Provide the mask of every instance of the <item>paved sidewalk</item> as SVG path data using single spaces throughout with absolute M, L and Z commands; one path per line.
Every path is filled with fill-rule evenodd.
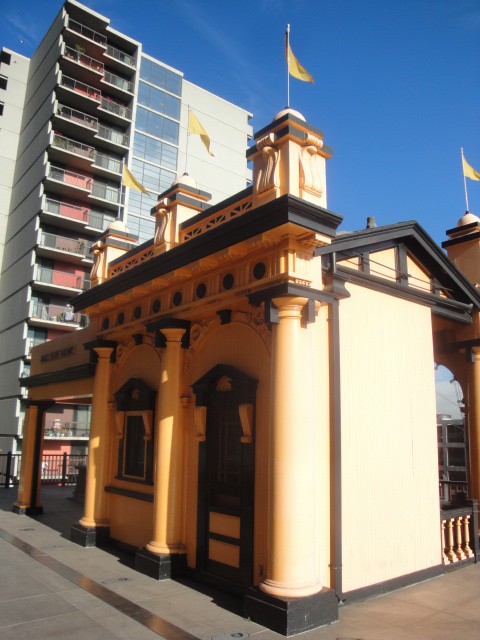
M 240 601 L 184 580 L 158 582 L 134 571 L 128 556 L 116 555 L 100 549 L 85 549 L 74 544 L 68 538 L 71 524 L 81 516 L 79 505 L 70 500 L 72 488 L 42 487 L 46 513 L 34 518 L 12 514 L 11 509 L 15 496 L 15 489 L 0 489 L 0 639 L 5 640 L 81 639 L 96 640 L 153 640 L 162 637 L 168 640 L 208 640 L 222 636 L 221 640 L 240 640 L 248 635 L 258 640 L 280 640 L 280 636 L 242 617 Z M 304 640 L 480 640 L 480 565 L 471 565 L 466 568 L 386 595 L 341 608 L 339 623 L 300 635 Z

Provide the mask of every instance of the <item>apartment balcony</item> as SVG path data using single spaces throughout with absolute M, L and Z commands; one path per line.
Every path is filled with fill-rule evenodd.
M 105 71 L 102 81 L 103 86 L 108 85 L 104 88 L 114 96 L 118 97 L 121 99 L 129 99 L 133 97 L 134 89 L 134 83 L 127 79 L 107 71 Z
M 83 47 L 86 53 L 91 56 L 101 58 L 106 50 L 107 40 L 106 36 L 69 17 L 66 27 L 63 33 L 63 37 L 66 43 L 74 48 L 77 45 Z
M 106 50 L 104 55 L 108 62 L 108 66 L 117 71 L 128 76 L 132 76 L 136 69 L 136 61 L 134 57 L 108 43 L 107 44 Z
M 110 150 L 122 153 L 128 152 L 129 138 L 128 134 L 103 125 L 99 123 L 98 131 L 96 136 L 101 142 L 104 147 Z
M 64 52 L 62 62 L 62 68 L 68 76 L 72 76 L 81 81 L 91 84 L 96 84 L 100 82 L 105 72 L 103 63 L 96 59 L 84 53 L 80 50 L 66 46 Z
M 36 250 L 37 255 L 61 260 L 65 262 L 69 262 L 77 264 L 91 263 L 90 250 L 93 242 L 83 239 L 78 239 L 65 237 L 55 234 L 43 232 L 40 238 L 39 244 Z
M 115 101 L 109 96 L 102 96 L 101 102 L 99 108 L 99 112 L 102 113 L 104 118 L 115 124 L 122 126 L 129 126 L 131 122 L 133 114 L 132 110 L 124 105 Z
M 116 217 L 115 213 L 102 210 L 91 209 L 88 207 L 64 202 L 48 196 L 44 196 L 40 218 L 42 223 L 50 224 L 61 228 L 94 235 L 98 235 L 99 231 L 103 231 Z
M 44 188 L 50 192 L 70 198 L 85 201 L 92 189 L 92 180 L 89 176 L 51 165 L 47 167 L 47 174 L 44 183 Z
M 90 171 L 95 158 L 95 148 L 89 145 L 84 144 L 78 141 L 59 134 L 52 132 L 50 146 L 48 154 L 49 160 L 57 162 L 71 166 L 81 170 Z
M 121 158 L 104 153 L 98 150 L 95 155 L 95 160 L 93 166 L 97 175 L 100 175 L 108 179 L 111 178 L 119 178 L 122 171 L 122 158 Z
M 95 113 L 101 102 L 102 97 L 102 93 L 100 89 L 96 87 L 78 80 L 62 73 L 61 72 L 56 90 L 57 97 L 61 102 L 87 113 Z M 70 101 L 71 105 L 68 104 Z
M 98 203 L 100 206 L 104 206 L 111 210 L 116 211 L 122 202 L 122 194 L 120 188 L 103 182 L 94 180 L 92 185 L 92 189 L 89 195 L 90 200 Z
M 67 310 L 66 305 L 51 304 L 47 304 L 36 302 L 31 303 L 29 325 L 38 327 L 60 329 L 64 331 L 72 331 L 88 325 L 88 317 L 86 314 L 74 313 L 73 310 Z
M 57 104 L 56 111 L 53 117 L 53 121 L 55 129 L 61 126 L 61 131 L 67 136 L 71 136 L 79 140 L 92 140 L 98 129 L 98 119 L 93 116 L 62 104 Z
M 62 293 L 74 295 L 90 288 L 90 282 L 85 278 L 85 274 L 77 274 L 59 271 L 54 269 L 43 267 L 37 265 L 36 272 L 32 286 L 38 291 L 42 291 L 54 293 Z
M 45 426 L 45 438 L 51 439 L 64 439 L 82 440 L 89 441 L 90 425 L 84 422 L 74 422 L 66 421 L 58 418 L 53 420 L 48 421 Z M 48 455 L 47 453 L 47 458 L 59 457 L 60 456 Z M 74 456 L 77 458 L 81 456 Z

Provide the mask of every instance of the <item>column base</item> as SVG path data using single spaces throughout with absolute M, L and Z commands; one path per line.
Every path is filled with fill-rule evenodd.
M 184 576 L 187 568 L 187 557 L 186 553 L 178 554 L 156 554 L 149 551 L 144 548 L 139 548 L 135 554 L 135 570 L 157 580 L 162 580 Z
M 71 541 L 83 547 L 92 547 L 104 545 L 108 543 L 110 536 L 110 529 L 108 526 L 86 527 L 78 523 L 72 525 L 70 537 Z
M 12 512 L 13 512 L 19 515 L 38 515 L 43 514 L 44 511 L 43 506 L 27 506 L 17 505 L 15 502 L 12 508 Z
M 251 587 L 244 597 L 243 616 L 251 620 L 285 636 L 291 636 L 338 621 L 338 600 L 333 589 L 324 588 L 319 592 L 309 596 L 298 598 L 292 598 L 274 597 L 263 592 L 257 587 Z

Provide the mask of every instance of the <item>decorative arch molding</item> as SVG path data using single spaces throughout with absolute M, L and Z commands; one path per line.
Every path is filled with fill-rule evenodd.
M 118 343 L 117 346 L 115 368 L 117 370 L 123 366 L 135 349 L 147 346 L 153 350 L 158 358 L 161 358 L 161 352 L 156 347 L 154 343 L 154 337 L 147 335 L 143 335 L 141 341 L 139 339 L 137 335 Z

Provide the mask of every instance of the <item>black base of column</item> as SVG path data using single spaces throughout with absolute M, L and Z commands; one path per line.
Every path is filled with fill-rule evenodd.
M 333 590 L 324 588 L 318 593 L 310 596 L 298 598 L 283 598 L 271 596 L 262 592 L 259 588 L 253 587 L 248 590 L 244 598 L 244 617 L 251 620 L 285 636 L 292 636 L 337 621 L 339 617 L 338 612 L 338 600 Z
M 14 504 L 11 511 L 19 515 L 38 515 L 43 514 L 44 510 L 43 511 L 43 506 L 20 507 Z
M 85 527 L 77 523 L 72 526 L 70 538 L 75 543 L 84 547 L 89 547 L 102 546 L 108 543 L 110 535 L 110 529 L 108 526 L 90 527 Z
M 143 548 L 139 548 L 135 554 L 135 569 L 141 573 L 158 580 L 167 579 L 184 576 L 187 568 L 187 558 L 186 554 L 155 554 Z

